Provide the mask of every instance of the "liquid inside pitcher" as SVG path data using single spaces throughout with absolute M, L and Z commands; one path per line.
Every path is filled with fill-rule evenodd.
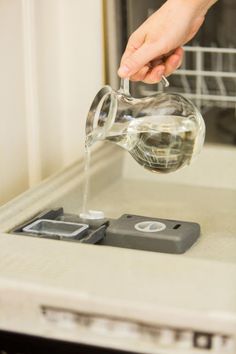
M 130 95 L 128 87 L 128 80 L 123 81 L 119 91 L 114 91 L 111 87 L 106 86 L 101 89 L 96 96 L 93 102 L 89 112 L 86 124 L 86 144 L 88 147 L 100 140 L 105 140 L 115 143 L 128 151 L 137 162 L 148 170 L 161 173 L 173 172 L 189 164 L 192 160 L 200 151 L 204 143 L 205 131 L 205 126 L 204 121 L 200 113 L 192 103 L 181 95 L 174 93 L 159 92 L 152 96 L 141 98 L 135 98 Z

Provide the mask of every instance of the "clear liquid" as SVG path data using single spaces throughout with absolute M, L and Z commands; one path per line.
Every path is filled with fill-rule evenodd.
M 82 212 L 86 214 L 88 211 L 88 202 L 90 187 L 90 168 L 91 154 L 91 150 L 87 143 L 85 143 L 85 156 L 84 179 L 84 190 L 83 197 Z
M 129 152 L 137 162 L 145 168 L 153 172 L 162 173 L 166 173 L 173 172 L 184 166 L 189 164 L 191 162 L 193 151 L 194 145 L 194 141 L 188 137 L 188 132 L 177 135 L 172 134 L 168 132 L 163 133 L 159 133 L 153 134 L 148 132 L 143 132 L 131 137 L 137 142 L 134 146 Z
M 197 130 L 196 123 L 191 119 L 183 121 L 183 118 L 178 116 L 150 116 L 142 117 L 131 120 L 121 121 L 115 122 L 111 128 L 104 134 L 103 132 L 104 139 L 120 145 L 129 152 L 136 161 L 145 168 L 151 171 L 159 173 L 166 173 L 173 172 L 186 165 L 190 164 L 193 156 L 196 142 Z M 99 140 L 101 127 L 91 133 L 87 138 L 88 146 L 90 146 Z
M 159 122 L 157 123 L 155 118 L 155 124 L 152 116 L 135 120 L 135 125 L 129 125 L 128 129 L 123 130 L 121 134 L 117 134 L 117 132 L 112 131 L 106 139 L 119 145 L 126 149 L 138 163 L 148 170 L 159 173 L 166 173 L 173 172 L 190 163 L 193 155 L 194 149 L 196 132 L 194 124 L 190 122 L 189 126 L 183 127 L 181 120 L 181 130 L 180 125 L 176 124 L 176 117 L 165 118 L 164 122 Z

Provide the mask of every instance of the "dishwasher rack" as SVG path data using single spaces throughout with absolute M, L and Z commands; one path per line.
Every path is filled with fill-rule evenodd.
M 182 66 L 167 79 L 170 81 L 170 90 L 178 92 L 182 94 L 186 97 L 194 101 L 197 106 L 202 109 L 207 109 L 212 107 L 227 108 L 231 108 L 236 109 L 236 49 L 232 48 L 205 47 L 199 46 L 185 46 L 184 48 L 185 54 Z M 140 86 L 140 94 L 145 95 L 152 93 L 146 86 Z M 159 84 L 154 88 L 153 92 L 161 89 L 161 84 Z

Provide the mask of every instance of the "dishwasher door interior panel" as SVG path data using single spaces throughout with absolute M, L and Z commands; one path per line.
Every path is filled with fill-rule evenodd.
M 131 170 L 124 173 L 123 156 L 118 147 L 107 144 L 94 152 L 91 176 L 92 193 L 88 202 L 92 209 L 103 211 L 108 218 L 118 218 L 124 213 L 167 219 L 194 221 L 201 225 L 201 233 L 196 243 L 184 253 L 178 255 L 108 246 L 101 244 L 86 244 L 56 239 L 32 237 L 12 233 L 12 230 L 46 209 L 61 207 L 68 213 L 79 214 L 82 206 L 83 186 L 83 161 L 78 162 L 2 207 L 0 211 L 0 327 L 2 331 L 37 337 L 50 340 L 137 353 L 179 354 L 210 353 L 226 353 L 235 354 L 236 316 L 236 244 L 235 231 L 236 189 L 163 182 L 159 178 L 148 180 L 143 169 L 138 169 L 139 178 L 134 178 Z M 225 170 L 231 163 L 225 157 Z

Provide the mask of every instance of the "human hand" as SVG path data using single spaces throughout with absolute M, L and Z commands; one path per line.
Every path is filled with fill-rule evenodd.
M 130 37 L 126 48 L 121 60 L 120 67 L 118 71 L 118 75 L 123 78 L 129 78 L 134 81 L 141 81 L 152 84 L 160 81 L 163 75 L 168 76 L 181 65 L 183 57 L 183 50 L 181 46 L 188 42 L 197 32 L 204 21 L 205 15 L 208 9 L 215 1 L 207 0 L 167 0 L 164 5 L 144 22 Z

